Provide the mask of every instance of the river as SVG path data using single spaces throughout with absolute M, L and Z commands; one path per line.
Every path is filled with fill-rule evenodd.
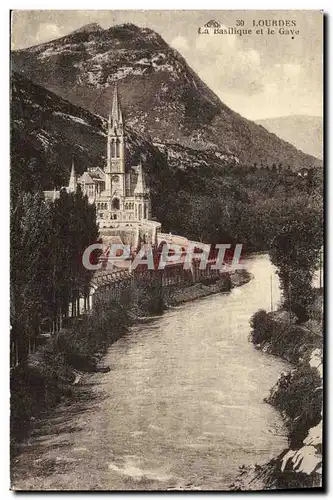
M 287 443 L 284 426 L 280 414 L 263 400 L 280 374 L 288 365 L 280 359 L 256 350 L 248 340 L 250 316 L 260 308 L 271 310 L 271 287 L 275 307 L 280 297 L 277 278 L 266 255 L 256 255 L 246 260 L 246 267 L 255 276 L 251 282 L 228 293 L 215 295 L 179 306 L 134 327 L 109 349 L 104 361 L 112 367 L 110 373 L 86 374 L 77 389 L 80 397 L 70 403 L 59 405 L 51 415 L 37 421 L 27 440 L 23 443 L 13 466 L 12 486 L 17 489 L 159 490 L 172 489 L 186 489 L 219 490 L 228 489 L 242 464 L 263 463 L 281 452 Z

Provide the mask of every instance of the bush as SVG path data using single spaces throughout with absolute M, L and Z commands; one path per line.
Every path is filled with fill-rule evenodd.
M 81 317 L 76 319 L 71 330 L 65 330 L 55 338 L 50 351 L 55 351 L 64 355 L 66 363 L 76 369 L 84 371 L 94 371 L 96 367 L 96 362 L 95 353 L 104 352 L 109 345 L 118 339 L 120 335 L 124 332 L 129 324 L 129 318 L 126 309 L 119 304 L 115 302 L 110 304 L 105 308 L 97 304 L 93 314 Z
M 265 310 L 259 309 L 251 318 L 250 323 L 252 330 L 251 334 L 251 338 L 252 342 L 256 345 L 261 344 L 270 340 L 272 336 L 274 323 Z
M 317 347 L 321 347 L 322 339 L 315 333 L 297 324 L 290 323 L 289 321 L 275 318 L 271 314 L 263 310 L 259 310 L 251 318 L 250 323 L 252 330 L 250 336 L 252 342 L 256 345 L 262 345 L 269 341 L 269 353 L 280 356 L 290 362 L 297 364 L 306 356 L 306 353 Z
M 301 445 L 303 440 L 306 436 L 309 429 L 317 425 L 321 421 L 322 401 L 322 382 L 317 369 L 311 368 L 308 364 L 304 364 L 297 369 L 287 374 L 281 376 L 276 386 L 272 389 L 269 402 L 283 411 L 289 421 L 291 447 L 296 448 Z

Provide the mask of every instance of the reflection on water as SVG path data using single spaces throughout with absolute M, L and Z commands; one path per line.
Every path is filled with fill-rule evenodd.
M 278 359 L 255 350 L 248 341 L 250 316 L 259 308 L 271 309 L 271 288 L 275 308 L 279 298 L 278 282 L 266 255 L 259 255 L 247 260 L 246 265 L 255 277 L 251 282 L 227 294 L 216 295 L 169 310 L 161 316 L 135 327 L 108 350 L 106 361 L 111 367 L 110 373 L 87 375 L 85 380 L 88 385 L 80 388 L 83 398 L 69 406 L 59 406 L 52 417 L 38 423 L 36 431 L 24 445 L 14 467 L 13 487 L 32 489 L 110 489 L 114 490 L 183 488 L 192 489 L 226 489 L 234 479 L 240 465 L 263 462 L 279 453 L 287 444 L 280 415 L 262 400 L 287 364 Z

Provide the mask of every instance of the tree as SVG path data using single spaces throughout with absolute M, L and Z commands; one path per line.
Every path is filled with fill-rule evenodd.
M 12 205 L 11 210 L 11 311 L 12 341 L 17 345 L 19 359 L 24 360 L 33 346 L 43 316 L 47 315 L 49 306 L 48 299 L 50 288 L 50 265 L 51 247 L 50 243 L 51 227 L 50 211 L 41 193 L 21 193 Z
M 270 256 L 272 263 L 277 266 L 283 294 L 283 306 L 295 313 L 299 321 L 306 321 L 309 316 L 309 311 L 314 299 L 314 295 L 312 287 L 313 276 L 318 264 L 320 251 L 323 244 L 323 216 L 321 202 L 314 198 L 305 199 L 300 197 L 289 201 L 281 205 L 276 222 L 276 233 L 271 243 Z
M 13 362 L 24 362 L 33 347 L 42 322 L 47 318 L 51 319 L 53 333 L 61 328 L 62 318 L 67 316 L 69 305 L 71 301 L 77 314 L 79 297 L 88 294 L 91 271 L 86 270 L 82 264 L 82 255 L 87 246 L 98 240 L 95 207 L 91 206 L 79 190 L 74 194 L 62 190 L 60 198 L 51 205 L 45 202 L 43 194 L 39 192 L 18 193 L 11 206 L 11 253 L 10 257 L 11 273 L 11 339 L 15 354 Z
M 53 313 L 54 321 L 58 318 L 67 316 L 69 304 L 72 303 L 72 314 L 77 315 L 79 311 L 79 297 L 88 294 L 89 284 L 91 277 L 91 272 L 84 268 L 82 264 L 82 255 L 86 248 L 91 244 L 96 242 L 98 238 L 98 227 L 96 221 L 96 213 L 95 206 L 89 204 L 86 196 L 83 195 L 79 186 L 76 193 L 67 193 L 65 189 L 60 193 L 60 197 L 53 206 L 53 246 L 56 250 L 53 261 L 54 274 L 53 278 L 55 290 L 53 301 Z

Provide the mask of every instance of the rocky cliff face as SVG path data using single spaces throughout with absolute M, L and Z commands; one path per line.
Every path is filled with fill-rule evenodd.
M 120 25 L 104 30 L 93 23 L 62 38 L 12 53 L 13 68 L 29 78 L 73 103 L 105 117 L 109 111 L 114 84 L 117 82 L 128 125 L 154 142 L 175 143 L 198 150 L 214 150 L 223 155 L 228 154 L 237 156 L 243 164 L 263 163 L 264 165 L 281 162 L 285 166 L 290 165 L 294 170 L 320 164 L 318 160 L 299 151 L 262 127 L 242 117 L 230 109 L 206 86 L 178 52 L 173 49 L 154 31 L 130 24 Z

